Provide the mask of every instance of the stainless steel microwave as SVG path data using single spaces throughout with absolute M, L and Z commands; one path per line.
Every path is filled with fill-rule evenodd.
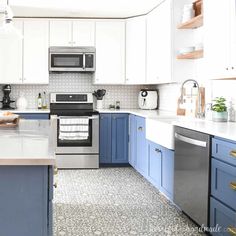
M 49 50 L 49 72 L 94 72 L 95 70 L 95 48 L 93 47 L 50 47 Z

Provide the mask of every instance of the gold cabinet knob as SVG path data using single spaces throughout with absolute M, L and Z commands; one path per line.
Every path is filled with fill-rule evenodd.
M 58 187 L 58 186 L 57 182 L 56 182 L 52 185 L 56 188 Z
M 55 165 L 54 167 L 54 175 L 57 175 L 58 173 L 58 169 Z

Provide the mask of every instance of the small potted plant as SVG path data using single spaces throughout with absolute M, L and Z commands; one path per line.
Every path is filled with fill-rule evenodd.
M 226 122 L 228 118 L 228 116 L 227 107 L 225 103 L 226 101 L 226 99 L 222 97 L 217 97 L 213 100 L 212 113 L 212 120 L 218 122 Z

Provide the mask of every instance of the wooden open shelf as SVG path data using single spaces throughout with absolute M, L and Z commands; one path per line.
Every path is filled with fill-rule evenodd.
M 201 15 L 203 14 L 199 15 L 193 18 L 188 21 L 183 23 L 178 26 L 178 29 L 192 29 L 200 27 L 203 25 L 203 15 Z
M 196 50 L 198 51 L 189 52 L 191 53 L 182 54 L 178 55 L 177 58 L 178 59 L 198 59 L 203 57 L 203 50 Z

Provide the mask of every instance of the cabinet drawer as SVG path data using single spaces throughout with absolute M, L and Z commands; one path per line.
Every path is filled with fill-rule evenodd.
M 235 210 L 236 210 L 236 167 L 229 165 L 225 163 L 212 158 L 212 170 L 211 195 L 218 199 L 227 205 Z
M 236 212 L 227 207 L 215 199 L 211 197 L 210 202 L 210 226 L 213 228 L 217 229 L 216 232 L 212 232 L 212 235 L 216 236 L 223 235 L 227 236 L 234 235 L 236 235 L 232 232 L 236 232 Z
M 222 160 L 228 163 L 232 164 L 236 166 L 236 143 L 219 139 L 215 138 L 213 138 L 212 141 L 212 156 L 214 156 L 214 157 Z

